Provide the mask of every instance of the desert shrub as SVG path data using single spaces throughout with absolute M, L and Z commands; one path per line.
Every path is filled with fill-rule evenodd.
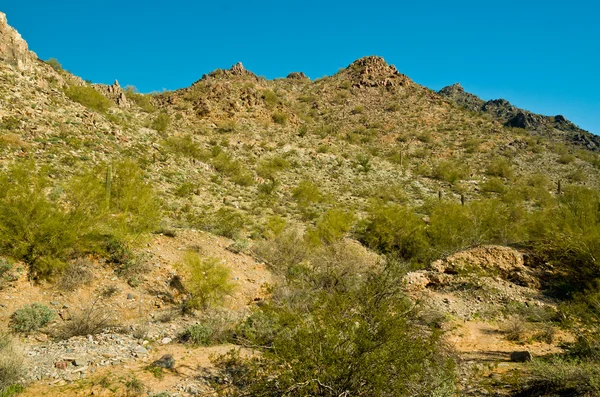
M 197 190 L 198 184 L 190 182 L 184 182 L 178 186 L 174 192 L 175 195 L 179 197 L 184 197 L 182 198 L 188 197 L 195 193 Z
M 7 334 L 0 334 L 0 396 L 5 397 L 10 397 L 23 389 L 18 383 L 25 374 L 24 360 L 22 355 L 15 346 L 11 337 Z
M 475 233 L 475 220 L 469 210 L 460 204 L 447 202 L 441 202 L 434 206 L 430 216 L 430 224 L 427 230 L 427 234 L 433 253 L 433 257 L 448 255 L 459 250 L 478 243 Z
M 170 136 L 164 140 L 164 145 L 170 153 L 177 155 L 204 161 L 209 158 L 209 153 L 201 148 L 199 144 L 195 142 L 191 134 L 187 134 L 182 136 Z
M 0 129 L 3 129 L 9 131 L 14 131 L 19 128 L 21 124 L 21 120 L 18 118 L 14 116 L 6 116 L 8 117 L 3 117 L 0 122 Z
M 65 340 L 75 336 L 97 335 L 108 328 L 117 326 L 118 324 L 110 307 L 105 304 L 104 300 L 107 294 L 101 294 L 85 307 L 76 310 L 70 314 L 70 319 L 62 324 L 54 333 L 57 338 Z
M 221 264 L 220 260 L 216 258 L 201 258 L 197 253 L 191 252 L 186 252 L 182 261 L 179 265 L 179 269 L 185 274 L 184 279 L 184 284 L 189 294 L 186 304 L 186 308 L 191 309 L 199 309 L 206 310 L 212 306 L 220 304 L 226 296 L 233 292 L 234 286 L 230 280 L 230 272 L 228 268 Z
M 308 232 L 308 239 L 314 244 L 318 244 L 322 243 L 327 244 L 331 244 L 341 239 L 349 232 L 353 225 L 355 220 L 354 213 L 338 209 L 332 209 L 323 214 L 321 218 L 317 221 L 316 227 Z
M 220 123 L 218 123 L 216 131 L 218 133 L 223 134 L 235 132 L 237 128 L 237 123 L 233 120 L 227 120 Z
M 266 179 L 270 179 L 275 177 L 278 173 L 289 168 L 291 163 L 283 157 L 279 156 L 274 156 L 269 158 L 261 160 L 256 170 L 257 174 L 261 177 Z
M 212 159 L 212 164 L 218 172 L 231 178 L 231 181 L 242 186 L 248 186 L 254 183 L 251 173 L 248 170 L 240 161 L 236 160 L 231 156 L 225 152 L 221 151 Z
M 480 186 L 482 192 L 489 193 L 497 193 L 501 194 L 505 193 L 507 189 L 505 183 L 501 178 L 497 177 L 492 177 L 483 182 Z
M 436 179 L 444 181 L 453 184 L 460 180 L 465 179 L 469 174 L 469 170 L 467 166 L 452 160 L 444 160 L 437 163 L 433 169 L 432 176 Z
M 166 131 L 169 126 L 171 122 L 171 120 L 170 116 L 166 113 L 162 112 L 155 117 L 151 124 L 151 128 L 159 132 L 160 133 L 162 133 L 167 132 Z
M 272 114 L 272 119 L 276 124 L 280 124 L 282 125 L 286 123 L 288 119 L 288 115 L 282 112 L 276 112 Z
M 280 104 L 280 100 L 276 93 L 271 90 L 265 89 L 267 90 L 263 90 L 262 95 L 263 93 L 263 99 L 265 103 L 268 108 L 272 108 Z
M 49 195 L 50 180 L 44 170 L 36 170 L 31 163 L 14 165 L 7 172 L 0 175 L 0 252 L 26 262 L 30 268 L 30 277 L 35 279 L 52 277 L 63 269 L 69 259 L 90 252 L 103 252 L 107 239 L 122 239 L 155 229 L 160 219 L 160 209 L 152 188 L 144 183 L 142 172 L 136 164 L 130 161 L 118 162 L 108 173 L 107 168 L 101 167 L 85 171 L 80 175 L 64 182 L 57 194 Z
M 411 207 L 392 204 L 385 205 L 379 204 L 374 204 L 368 211 L 368 216 L 359 228 L 357 233 L 359 240 L 369 247 L 385 253 L 394 253 L 405 260 L 422 257 L 428 249 L 428 244 L 425 232 L 425 223 L 415 213 Z
M 527 226 L 532 248 L 548 261 L 552 261 L 563 273 L 563 280 L 572 288 L 583 289 L 592 285 L 600 276 L 600 268 L 596 258 L 600 257 L 600 192 L 584 187 L 569 186 L 565 187 L 558 204 L 544 209 L 533 214 L 528 219 Z
M 161 217 L 160 203 L 151 185 L 146 182 L 143 171 L 138 164 L 131 160 L 124 160 L 113 164 L 112 180 L 108 191 L 109 197 L 109 210 L 112 214 L 111 219 L 112 228 L 117 228 L 131 234 L 136 235 L 154 230 L 159 224 Z M 104 182 L 100 185 L 106 189 L 106 178 Z
M 247 222 L 242 213 L 234 209 L 223 207 L 216 211 L 209 221 L 208 230 L 218 235 L 233 239 L 238 237 Z
M 0 176 L 0 252 L 26 262 L 30 267 L 30 278 L 46 278 L 54 274 L 63 267 L 68 256 L 78 249 L 82 243 L 80 237 L 89 226 L 86 217 L 79 212 L 62 209 L 56 201 L 49 198 L 46 192 L 50 182 L 43 170 L 39 171 L 35 170 L 32 163 L 15 165 Z
M 252 314 L 241 328 L 239 338 L 252 346 L 261 346 L 261 354 L 246 358 L 233 351 L 217 360 L 217 365 L 231 376 L 236 390 L 243 395 L 280 396 L 321 396 L 370 395 L 454 396 L 454 364 L 450 356 L 444 352 L 439 333 L 425 326 L 417 326 L 413 321 L 414 309 L 400 291 L 400 283 L 387 272 L 369 274 L 352 289 L 306 289 L 301 281 L 295 291 L 262 306 Z M 299 304 L 290 304 L 288 299 L 296 299 Z
M 308 180 L 304 180 L 299 183 L 298 186 L 293 189 L 292 192 L 293 197 L 301 209 L 305 209 L 312 205 L 323 201 L 325 197 L 316 184 Z
M 513 175 L 513 169 L 512 165 L 509 160 L 503 157 L 496 157 L 489 163 L 486 172 L 489 176 L 504 178 L 511 178 Z
M 600 366 L 589 362 L 573 360 L 566 360 L 560 357 L 549 360 L 535 360 L 529 364 L 530 375 L 522 382 L 518 396 L 546 395 L 575 396 L 587 396 L 591 397 L 600 396 Z
M 281 274 L 287 272 L 289 268 L 294 268 L 307 258 L 308 252 L 303 236 L 299 231 L 293 228 L 287 228 L 287 229 L 279 231 L 267 240 L 258 242 L 252 247 L 252 252 L 268 265 L 270 269 L 276 273 Z
M 24 307 L 15 311 L 10 317 L 9 327 L 14 332 L 29 333 L 37 330 L 45 326 L 53 320 L 57 316 L 54 312 L 46 306 L 38 303 L 34 303 Z
M 112 102 L 92 87 L 87 85 L 82 86 L 70 86 L 64 90 L 65 95 L 72 100 L 81 104 L 93 110 L 100 112 L 105 112 L 112 106 Z
M 91 263 L 89 261 L 82 258 L 78 258 L 67 265 L 62 274 L 58 282 L 60 288 L 66 291 L 74 291 L 85 285 L 89 285 L 94 279 L 94 274 Z
M 150 113 L 154 112 L 156 109 L 150 100 L 151 96 L 138 93 L 134 86 L 128 86 L 125 90 L 127 98 L 132 101 L 145 112 Z
M 55 58 L 49 58 L 48 60 L 44 61 L 47 64 L 52 67 L 55 71 L 60 72 L 64 71 L 63 70 L 63 68 L 59 61 Z
M 524 342 L 529 333 L 529 331 L 524 319 L 517 317 L 512 316 L 504 325 L 503 329 L 506 339 L 510 341 L 517 342 Z
M 179 337 L 182 342 L 189 343 L 200 346 L 210 346 L 225 343 L 232 338 L 234 325 L 235 323 L 233 318 L 224 312 L 217 312 L 213 311 L 202 316 L 201 320 L 199 323 L 186 328 Z

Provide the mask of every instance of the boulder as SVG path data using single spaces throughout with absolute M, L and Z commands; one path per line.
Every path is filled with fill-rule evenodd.
M 515 362 L 520 362 L 520 363 L 524 362 L 528 362 L 532 360 L 532 354 L 528 351 L 515 351 L 510 354 L 510 361 Z

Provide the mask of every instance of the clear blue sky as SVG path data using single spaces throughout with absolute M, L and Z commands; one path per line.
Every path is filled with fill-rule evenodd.
M 133 85 L 143 92 L 186 87 L 215 68 L 227 68 L 241 60 L 247 69 L 268 78 L 283 77 L 292 71 L 303 71 L 312 78 L 330 75 L 361 56 L 380 55 L 416 82 L 436 90 L 455 82 L 485 99 L 504 98 L 523 108 L 549 115 L 562 114 L 584 128 L 600 135 L 600 6 L 597 0 L 450 1 L 446 0 L 418 1 L 313 1 L 269 1 L 265 0 L 187 1 L 123 0 L 83 1 L 4 0 L 0 8 L 41 59 L 57 58 L 65 68 L 82 77 L 96 82 L 111 83 L 117 78 L 122 85 Z

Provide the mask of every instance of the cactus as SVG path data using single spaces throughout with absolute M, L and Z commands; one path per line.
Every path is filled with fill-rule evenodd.
M 112 167 L 113 166 L 109 165 L 107 167 L 105 183 L 105 188 L 107 204 L 110 208 L 111 189 L 112 181 Z

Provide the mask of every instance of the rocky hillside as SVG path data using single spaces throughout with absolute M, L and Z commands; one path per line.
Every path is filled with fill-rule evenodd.
M 246 70 L 241 63 L 206 74 L 185 89 L 142 95 L 135 88 L 91 83 L 64 70 L 57 60 L 40 61 L 0 12 L 0 308 L 0 396 L 121 395 L 184 396 L 198 395 L 327 396 L 374 395 L 396 396 L 503 396 L 600 395 L 600 309 L 597 305 L 600 246 L 600 139 L 559 116 L 541 116 L 515 107 L 505 100 L 483 101 L 456 84 L 436 92 L 419 85 L 377 56 L 359 59 L 333 75 L 310 81 L 301 71 L 270 81 Z
M 555 136 L 568 142 L 596 151 L 600 151 L 600 140 L 598 136 L 581 129 L 561 115 L 551 116 L 545 116 L 533 113 L 516 107 L 504 99 L 497 99 L 485 101 L 474 95 L 465 91 L 460 84 L 456 84 L 442 88 L 438 93 L 458 105 L 470 111 L 487 114 L 509 127 L 522 128 L 533 134 Z

